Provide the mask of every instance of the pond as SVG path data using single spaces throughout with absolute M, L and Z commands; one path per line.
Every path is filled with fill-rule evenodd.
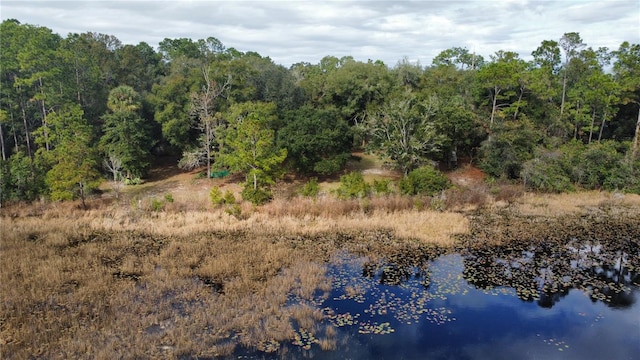
M 315 335 L 306 329 L 297 329 L 296 340 L 272 358 L 356 359 L 637 359 L 640 355 L 640 306 L 637 301 L 640 291 L 640 250 L 631 243 L 613 246 L 596 242 L 579 242 L 575 240 L 564 244 L 551 245 L 543 243 L 504 247 L 483 247 L 431 259 L 408 256 L 395 258 L 395 263 L 384 258 L 375 260 L 343 251 L 335 254 L 327 266 L 327 273 L 332 282 L 332 290 L 318 295 L 314 302 L 325 314 L 323 322 L 335 327 L 335 350 L 323 351 Z M 246 358 L 270 358 L 269 353 L 245 354 Z

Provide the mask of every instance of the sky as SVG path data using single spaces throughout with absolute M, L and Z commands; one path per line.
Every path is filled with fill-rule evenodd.
M 25 24 L 44 26 L 65 37 L 70 33 L 97 32 L 115 36 L 124 44 L 147 43 L 155 48 L 165 38 L 205 39 L 212 36 L 218 39 L 228 48 L 232 47 L 242 52 L 253 51 L 287 67 L 298 62 L 318 63 L 324 56 L 351 56 L 360 61 L 381 60 L 390 67 L 405 58 L 426 66 L 442 51 L 454 47 L 462 47 L 487 58 L 498 50 L 517 52 L 524 60 L 529 60 L 531 52 L 544 40 L 558 40 L 566 32 L 578 32 L 585 43 L 593 48 L 606 47 L 614 51 L 624 41 L 640 44 L 640 1 L 636 0 L 454 0 L 440 1 L 418 0 L 411 1 L 361 0 L 326 1 L 304 0 L 276 1 L 149 0 L 109 1 L 88 0 L 82 1 L 62 1 L 0 0 L 0 19 L 16 19 Z

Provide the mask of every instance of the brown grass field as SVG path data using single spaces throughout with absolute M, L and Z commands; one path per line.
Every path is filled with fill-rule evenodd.
M 463 169 L 450 175 L 457 187 L 435 198 L 410 198 L 394 195 L 357 200 L 338 200 L 328 194 L 314 199 L 294 195 L 299 182 L 282 183 L 275 200 L 259 208 L 243 202 L 233 206 L 212 206 L 207 195 L 212 185 L 238 193 L 240 186 L 229 180 L 197 179 L 194 174 L 155 174 L 147 184 L 125 190 L 117 200 L 109 192 L 89 202 L 89 211 L 80 210 L 77 203 L 54 203 L 16 204 L 0 209 L 0 359 L 136 358 L 161 358 L 229 356 L 240 346 L 267 352 L 274 351 L 302 334 L 313 334 L 322 350 L 337 349 L 336 329 L 320 323 L 324 315 L 313 304 L 331 290 L 324 265 L 334 251 L 341 248 L 358 253 L 373 252 L 380 256 L 400 248 L 419 250 L 423 246 L 455 248 L 457 235 L 469 233 L 472 213 L 508 210 L 526 216 L 552 217 L 564 214 L 582 214 L 604 208 L 619 209 L 611 214 L 640 213 L 640 196 L 590 192 L 553 196 L 524 193 L 517 185 L 495 186 L 465 177 Z M 391 174 L 371 172 L 372 176 L 395 176 Z M 325 191 L 336 183 L 322 183 Z M 162 201 L 169 192 L 174 201 Z

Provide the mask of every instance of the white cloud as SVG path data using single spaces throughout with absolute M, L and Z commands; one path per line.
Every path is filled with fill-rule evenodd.
M 146 42 L 155 47 L 161 39 L 187 37 L 195 40 L 212 36 L 218 38 L 227 46 L 243 51 L 255 51 L 285 65 L 303 61 L 316 63 L 326 55 L 342 56 L 350 55 L 359 60 L 379 59 L 392 66 L 404 56 L 428 65 L 441 50 L 461 45 L 486 57 L 498 50 L 516 51 L 525 59 L 543 40 L 558 39 L 566 32 L 579 32 L 586 43 L 595 48 L 603 46 L 616 49 L 623 40 L 640 44 L 640 4 L 633 1 L 542 1 L 520 0 L 498 1 L 356 1 L 153 1 L 145 0 L 123 1 L 3 1 L 1 5 L 1 19 L 15 18 L 24 23 L 45 26 L 64 37 L 70 32 L 100 32 L 116 36 L 124 43 Z

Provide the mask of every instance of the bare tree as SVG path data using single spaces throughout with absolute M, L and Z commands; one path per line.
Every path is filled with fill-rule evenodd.
M 103 164 L 106 169 L 112 174 L 112 188 L 114 191 L 116 198 L 119 198 L 119 194 L 121 189 L 123 185 L 121 173 L 122 169 L 122 163 L 121 159 L 114 154 L 109 154 L 108 158 L 104 159 Z
M 229 75 L 224 82 L 220 83 L 210 78 L 210 71 L 209 67 L 203 67 L 202 70 L 205 82 L 201 92 L 192 94 L 191 101 L 192 112 L 199 117 L 200 127 L 204 134 L 204 145 L 206 154 L 207 168 L 207 176 L 210 176 L 211 170 L 211 150 L 212 144 L 216 137 L 216 130 L 221 124 L 220 116 L 216 116 L 215 107 L 215 100 L 221 96 L 227 89 L 230 85 L 231 81 L 231 76 Z

